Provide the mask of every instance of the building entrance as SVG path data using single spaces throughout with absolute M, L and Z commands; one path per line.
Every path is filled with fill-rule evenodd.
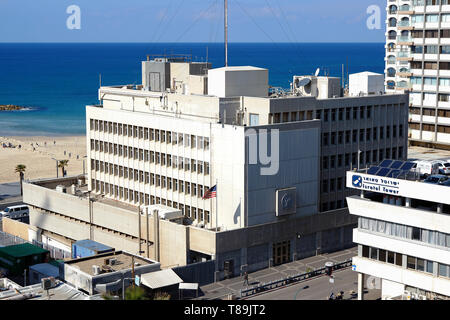
M 273 245 L 273 261 L 275 266 L 287 263 L 291 261 L 290 252 L 290 241 L 283 241 L 285 242 L 275 243 Z

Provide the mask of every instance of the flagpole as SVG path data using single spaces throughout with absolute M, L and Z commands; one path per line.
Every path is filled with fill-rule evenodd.
M 216 233 L 218 230 L 218 187 L 217 178 L 216 181 Z

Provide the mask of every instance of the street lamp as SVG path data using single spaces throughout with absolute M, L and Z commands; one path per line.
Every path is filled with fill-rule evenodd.
M 58 172 L 58 161 L 60 161 L 60 160 L 53 158 L 50 159 L 57 161 L 56 162 L 56 169 L 57 179 L 59 177 Z

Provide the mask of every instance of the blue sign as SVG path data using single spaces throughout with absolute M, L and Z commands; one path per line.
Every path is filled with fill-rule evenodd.
M 357 175 L 353 175 L 352 179 L 352 183 L 354 187 L 360 188 L 362 187 L 362 183 L 363 181 L 361 176 Z
M 352 265 L 352 270 L 355 271 L 356 271 L 356 265 Z

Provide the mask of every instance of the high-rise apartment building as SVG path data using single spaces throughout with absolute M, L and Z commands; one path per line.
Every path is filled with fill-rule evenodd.
M 387 93 L 392 93 L 410 91 L 409 140 L 412 145 L 450 149 L 450 2 L 446 0 L 387 0 L 386 60 L 385 77 Z

